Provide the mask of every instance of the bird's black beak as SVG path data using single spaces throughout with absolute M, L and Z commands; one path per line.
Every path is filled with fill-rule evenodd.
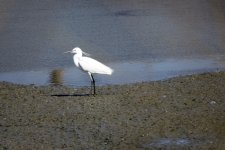
M 72 51 L 66 51 L 68 52 L 63 52 L 66 53 L 72 53 Z

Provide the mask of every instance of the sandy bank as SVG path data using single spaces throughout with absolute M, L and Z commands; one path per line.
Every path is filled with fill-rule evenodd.
M 220 72 L 216 73 L 209 73 L 198 75 L 194 75 L 170 79 L 165 81 L 161 81 L 145 83 L 140 83 L 128 85 L 120 85 L 97 87 L 97 96 L 79 96 L 80 94 L 89 92 L 88 88 L 75 89 L 64 87 L 53 87 L 55 86 L 42 87 L 17 85 L 3 82 L 0 83 L 0 149 L 99 149 L 157 149 L 164 148 L 172 149 L 176 148 L 181 149 L 220 149 L 225 148 L 225 72 Z

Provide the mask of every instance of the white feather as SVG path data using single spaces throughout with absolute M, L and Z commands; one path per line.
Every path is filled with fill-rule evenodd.
M 83 71 L 88 73 L 91 80 L 91 88 L 93 85 L 94 89 L 94 94 L 96 93 L 95 90 L 95 82 L 94 78 L 92 74 L 96 73 L 99 74 L 104 74 L 111 75 L 113 72 L 113 70 L 109 67 L 96 60 L 89 57 L 83 57 L 83 54 L 87 56 L 91 56 L 89 54 L 82 51 L 79 47 L 75 47 L 72 51 L 64 52 L 66 53 L 71 52 L 69 53 L 74 53 L 73 59 L 76 66 Z
M 84 71 L 92 73 L 102 74 L 106 74 L 111 75 L 113 72 L 113 70 L 107 66 L 98 61 L 88 57 L 82 57 L 78 60 L 80 61 L 78 62 L 81 69 Z

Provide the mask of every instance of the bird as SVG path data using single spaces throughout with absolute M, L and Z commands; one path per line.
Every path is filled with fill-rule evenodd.
M 63 53 L 70 53 L 74 54 L 73 58 L 75 66 L 77 67 L 84 72 L 87 72 L 91 80 L 91 89 L 90 93 L 93 95 L 97 94 L 96 93 L 95 86 L 95 80 L 93 74 L 100 74 L 113 75 L 111 74 L 115 71 L 114 70 L 100 62 L 94 59 L 89 57 L 89 56 L 91 55 L 81 50 L 81 48 L 77 47 L 76 47 L 69 51 Z M 87 55 L 88 57 L 86 57 Z

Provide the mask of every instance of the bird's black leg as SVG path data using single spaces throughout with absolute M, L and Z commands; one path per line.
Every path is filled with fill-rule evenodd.
M 91 79 L 91 86 L 90 93 L 92 96 L 92 92 L 93 90 L 92 91 L 93 87 L 93 81 Z
M 87 73 L 89 74 L 91 81 L 91 92 L 90 93 L 94 95 L 96 94 L 96 90 L 95 90 L 95 81 L 93 75 L 90 72 Z M 92 87 L 94 87 L 92 88 Z M 92 89 L 94 89 L 92 90 Z M 94 90 L 94 91 L 93 91 Z
M 92 82 L 94 90 L 93 96 L 94 95 L 96 94 L 95 85 L 95 81 L 93 75 L 91 73 Z

